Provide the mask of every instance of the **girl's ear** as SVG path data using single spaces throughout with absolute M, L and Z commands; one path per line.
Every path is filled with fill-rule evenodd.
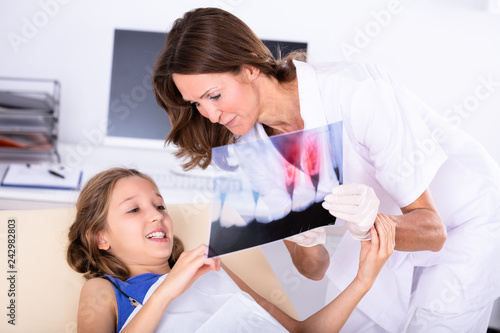
M 110 249 L 110 245 L 103 232 L 100 232 L 98 235 L 98 245 L 99 249 L 104 250 L 106 250 L 105 251 Z

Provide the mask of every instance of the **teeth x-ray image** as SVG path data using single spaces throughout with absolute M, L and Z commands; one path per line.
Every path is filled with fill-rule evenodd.
M 214 182 L 215 199 L 211 208 L 211 224 L 209 240 L 209 257 L 218 256 L 283 239 L 314 228 L 335 224 L 335 217 L 321 206 L 323 199 L 337 185 L 342 184 L 342 121 L 324 127 L 278 135 L 265 139 L 243 142 L 212 149 L 213 166 L 216 170 Z

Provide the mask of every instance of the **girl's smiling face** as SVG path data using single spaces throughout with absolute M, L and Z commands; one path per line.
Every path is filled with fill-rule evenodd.
M 200 114 L 214 123 L 218 123 L 224 126 L 235 135 L 242 135 L 249 131 L 254 125 L 258 118 L 259 109 L 258 105 L 258 94 L 253 83 L 259 73 L 257 69 L 244 65 L 239 74 L 227 73 L 201 74 L 186 75 L 180 74 L 173 74 L 174 83 L 181 94 L 184 100 L 196 107 Z
M 149 272 L 162 274 L 169 271 L 168 261 L 173 247 L 173 229 L 172 222 L 168 214 L 162 197 L 155 186 L 149 180 L 136 176 L 132 176 L 118 180 L 111 193 L 107 217 L 107 228 L 99 235 L 99 248 L 108 251 L 123 262 L 129 269 L 132 276 Z

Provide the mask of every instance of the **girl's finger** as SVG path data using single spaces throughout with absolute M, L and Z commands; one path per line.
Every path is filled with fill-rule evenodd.
M 206 265 L 210 267 L 212 269 L 210 270 L 219 271 L 220 267 L 220 258 L 211 258 L 209 259 L 205 259 L 204 261 L 204 265 Z
M 389 218 L 384 216 L 384 218 L 389 228 L 388 228 L 390 233 L 388 235 L 390 243 L 389 244 L 391 252 L 391 253 L 394 251 L 395 245 L 396 224 Z
M 219 271 L 220 270 L 221 262 L 220 258 L 215 258 L 214 261 L 214 269 L 215 271 Z
M 205 244 L 202 244 L 192 250 L 183 252 L 179 258 L 178 263 L 183 263 L 189 265 L 194 264 L 198 266 L 198 267 L 204 264 L 206 259 L 207 247 Z
M 378 235 L 376 230 L 374 226 L 373 225 L 370 229 L 370 231 L 371 239 L 378 238 Z
M 190 257 L 197 257 L 206 253 L 206 245 L 204 244 L 200 244 L 200 245 L 193 249 L 189 251 L 185 251 L 184 254 L 185 256 Z
M 390 256 L 394 250 L 395 244 L 395 223 L 391 220 L 385 216 L 379 213 L 380 217 L 380 221 L 383 225 L 386 232 L 386 242 L 384 246 Z
M 370 250 L 373 251 L 378 251 L 380 244 L 380 234 L 376 226 L 372 226 L 370 230 L 371 236 L 371 246 Z M 376 221 L 375 222 L 376 224 Z

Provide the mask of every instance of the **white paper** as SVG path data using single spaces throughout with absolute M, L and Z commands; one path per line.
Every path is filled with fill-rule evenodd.
M 2 180 L 1 186 L 21 187 L 44 188 L 62 189 L 71 190 L 78 188 L 81 182 L 82 176 L 82 171 L 80 170 L 65 168 L 56 166 L 32 164 L 10 164 Z M 62 176 L 58 176 L 53 173 L 61 175 Z

